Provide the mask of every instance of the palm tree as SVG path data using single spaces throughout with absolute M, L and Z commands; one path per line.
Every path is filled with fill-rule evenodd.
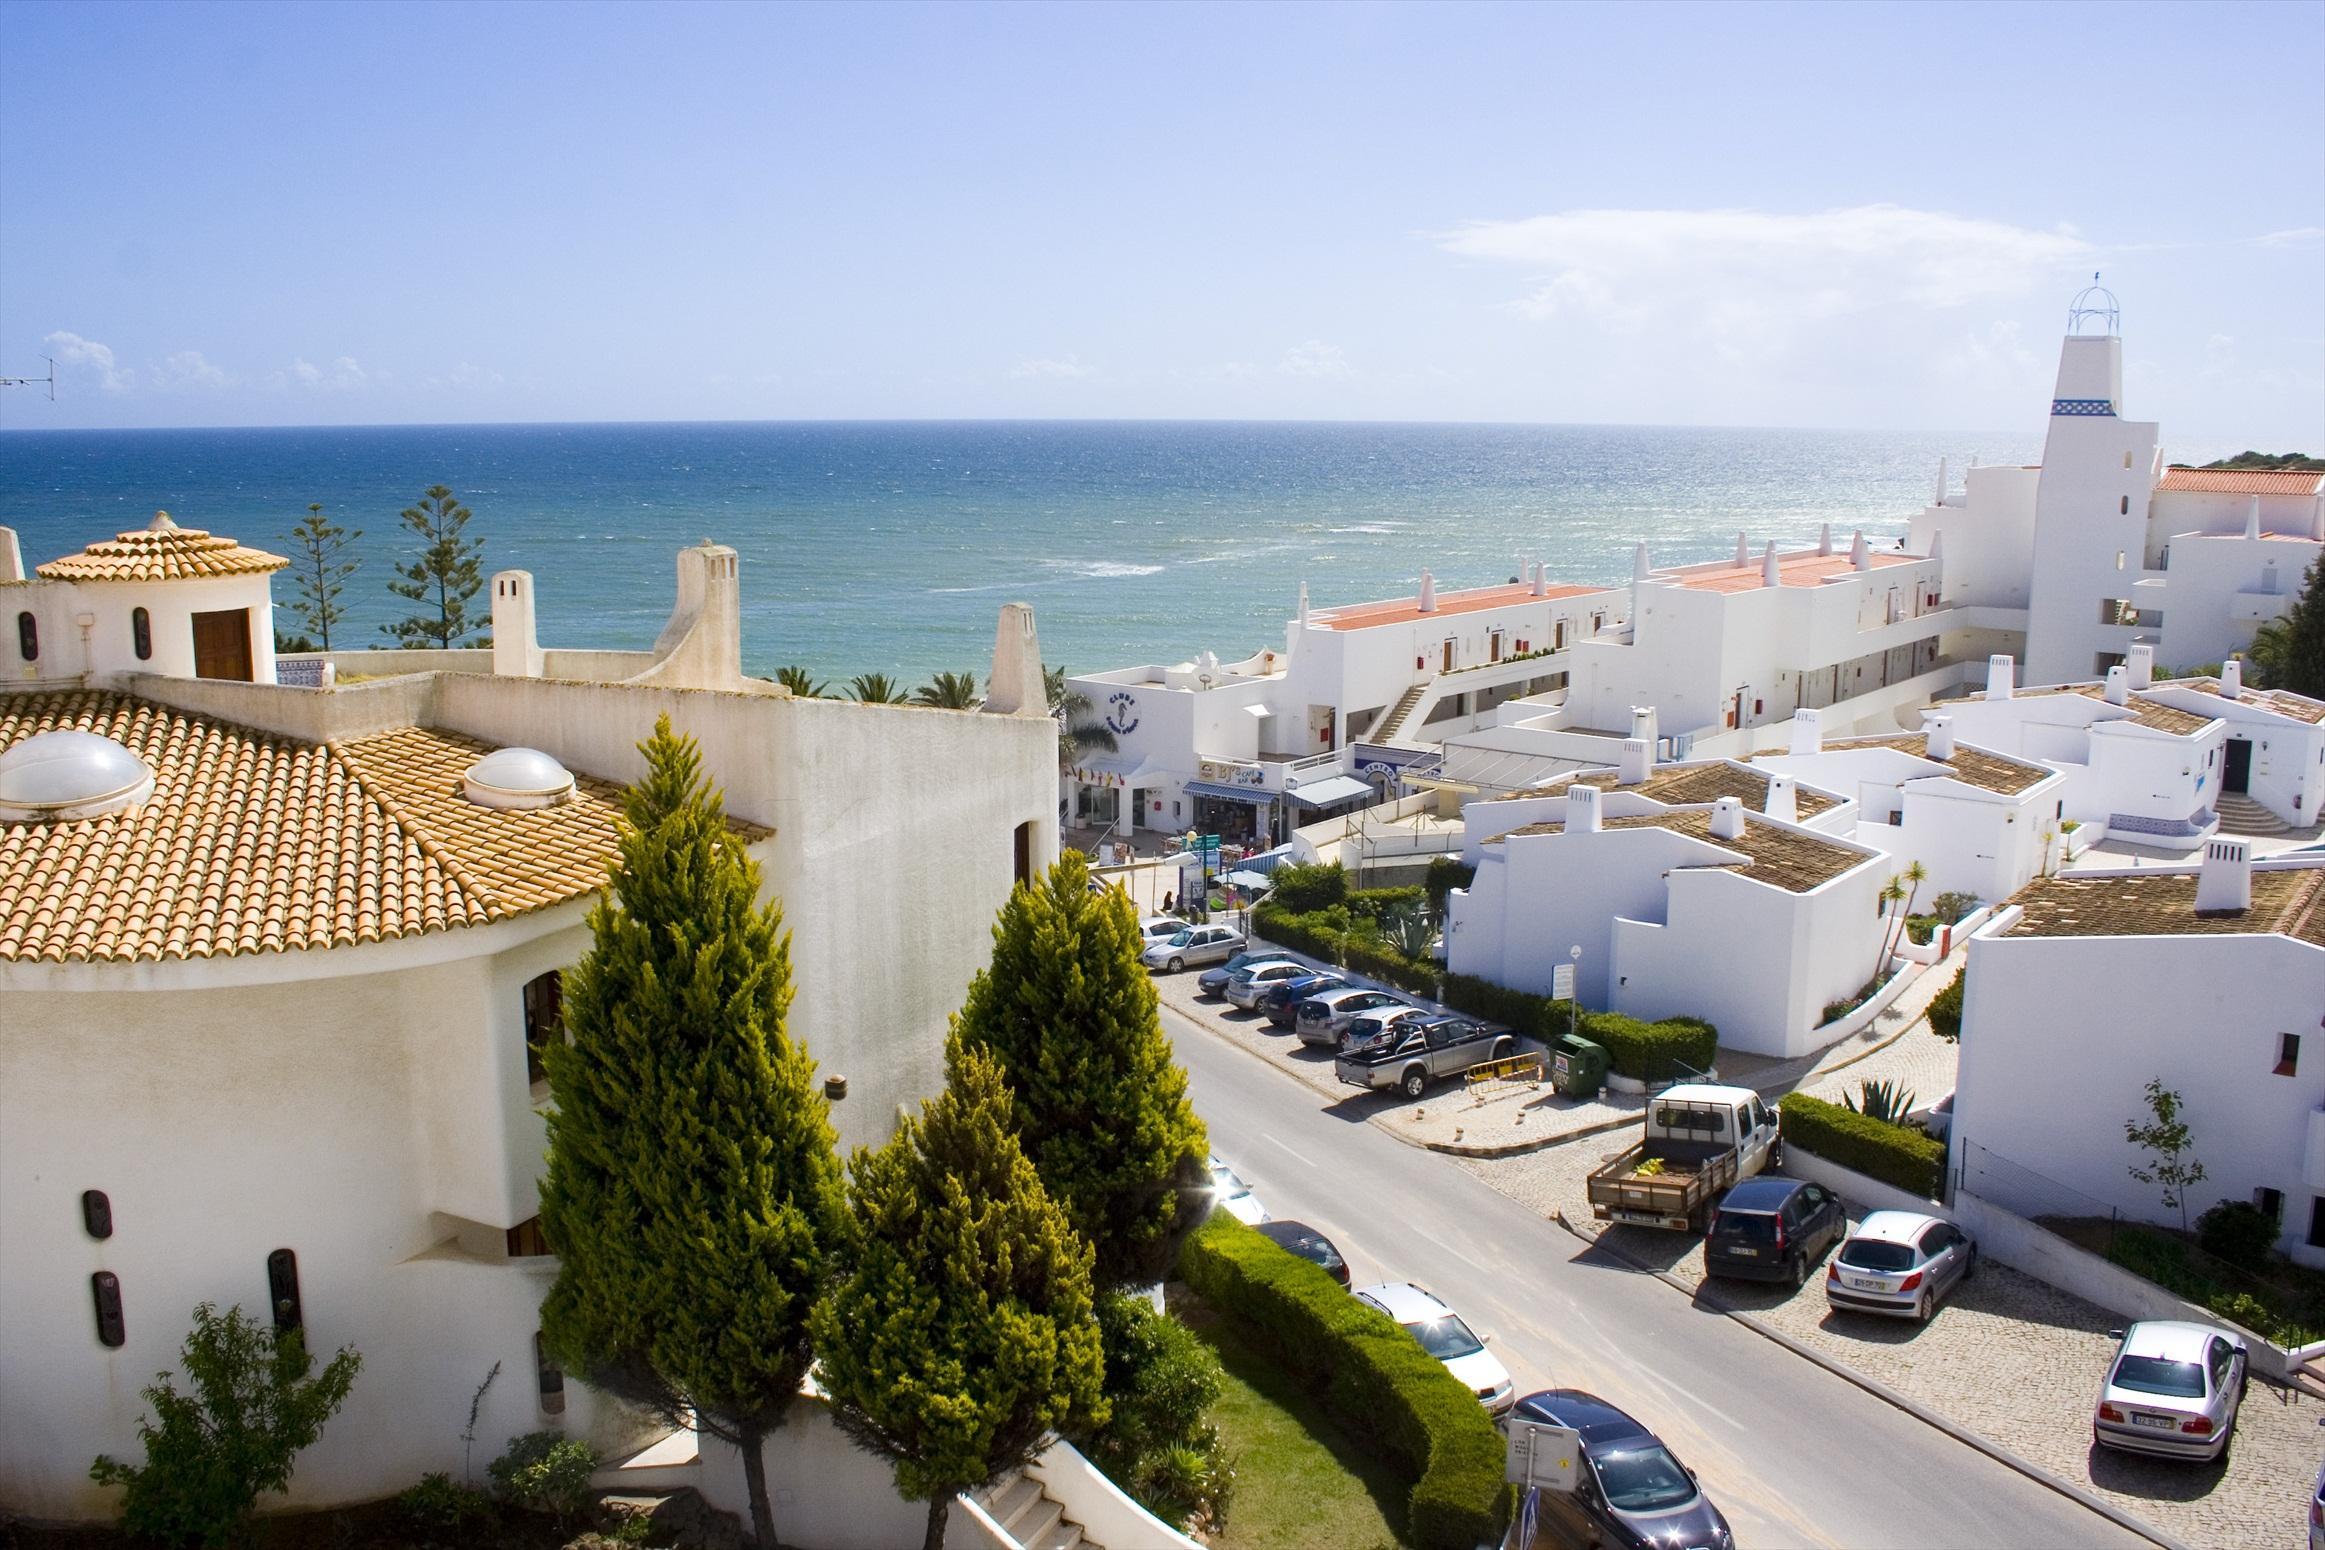
M 1909 897 L 1900 877 L 1894 875 L 1885 882 L 1877 897 L 1884 916 L 1879 951 L 1873 973 L 1871 983 L 1877 984 L 1883 977 L 1892 955 L 1891 940 L 1897 924 L 1894 918 L 1894 906 Z
M 1904 908 L 1899 914 L 1890 951 L 1894 953 L 1902 944 L 1907 930 L 1907 922 L 1912 916 L 1920 887 L 1927 879 L 1927 870 L 1922 862 L 1911 861 L 1903 874 L 1903 879 L 1908 886 L 1904 899 Z
M 849 697 L 857 702 L 872 704 L 900 704 L 908 702 L 908 696 L 903 687 L 883 673 L 875 672 L 857 675 L 850 679 L 847 687 Z
M 974 673 L 940 672 L 927 684 L 915 691 L 912 697 L 913 703 L 930 707 L 963 710 L 975 709 L 983 702 Z
M 1081 757 L 1094 751 L 1115 752 L 1119 746 L 1116 735 L 1100 721 L 1082 719 L 1094 714 L 1095 708 L 1088 696 L 1069 686 L 1064 669 L 1044 668 L 1044 686 L 1051 713 L 1059 726 L 1059 764 L 1061 771 L 1072 767 Z
M 774 679 L 798 698 L 823 698 L 829 696 L 829 685 L 815 681 L 809 670 L 801 666 L 794 665 L 778 668 Z

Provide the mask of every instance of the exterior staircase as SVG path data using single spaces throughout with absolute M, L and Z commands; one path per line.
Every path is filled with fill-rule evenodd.
M 1364 741 L 1380 744 L 1392 743 L 1401 731 L 1405 723 L 1427 694 L 1431 685 L 1425 682 L 1412 687 L 1373 724 L 1364 737 Z
M 2292 827 L 2273 812 L 2246 794 L 2223 792 L 2217 795 L 2215 805 L 2220 832 L 2251 836 L 2281 836 L 2292 832 Z
M 1066 1515 L 1063 1507 L 1033 1476 L 1019 1472 L 978 1493 L 977 1501 L 1022 1550 L 1106 1550 L 1084 1534 L 1081 1524 Z

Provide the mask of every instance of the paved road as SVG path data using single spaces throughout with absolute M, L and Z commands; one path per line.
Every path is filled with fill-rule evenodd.
M 1795 1546 L 1915 1550 L 2144 1546 L 2148 1543 L 1664 1285 L 1595 1252 L 1443 1158 L 1408 1147 L 1369 1124 L 1320 1106 L 1313 1090 L 1165 1008 L 1163 1012 L 1216 1150 L 1249 1182 L 1271 1213 L 1319 1226 L 1347 1255 L 1357 1282 L 1412 1279 L 1444 1299 L 1492 1342 L 1524 1393 L 1544 1387 L 1583 1387 L 1618 1403 L 1659 1433 L 1700 1475 L 1748 1550 Z

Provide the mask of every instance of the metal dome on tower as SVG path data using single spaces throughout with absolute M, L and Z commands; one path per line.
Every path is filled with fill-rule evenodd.
M 2067 333 L 2071 336 L 2081 334 L 2083 325 L 2088 319 L 2102 322 L 2104 336 L 2113 337 L 2119 334 L 2120 309 L 2118 300 L 2112 291 L 2100 285 L 2100 272 L 2094 271 L 2091 284 L 2078 292 L 2070 302 Z

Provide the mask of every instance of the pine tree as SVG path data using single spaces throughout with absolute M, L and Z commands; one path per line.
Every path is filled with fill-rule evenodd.
M 292 573 L 297 596 L 289 608 L 319 640 L 321 651 L 329 652 L 331 627 L 345 618 L 346 609 L 337 602 L 346 580 L 358 570 L 360 561 L 340 558 L 348 546 L 362 536 L 361 530 L 349 530 L 328 520 L 320 503 L 309 503 L 308 517 L 285 537 L 300 551 Z
M 595 945 L 563 979 L 564 1040 L 543 1050 L 553 1100 L 541 1220 L 561 1267 L 541 1313 L 548 1348 L 588 1381 L 674 1418 L 683 1413 L 741 1451 L 760 1550 L 777 1544 L 761 1446 L 794 1399 L 811 1359 L 805 1324 L 845 1218 L 844 1190 L 827 1108 L 807 1053 L 784 1029 L 793 987 L 779 906 L 759 904 L 760 871 L 725 825 L 720 794 L 704 779 L 697 745 L 674 735 L 665 716 L 642 748 L 648 771 L 624 798 L 625 819 L 610 888 L 589 917 Z
M 1121 889 L 1091 890 L 1085 858 L 1070 851 L 1042 878 L 1014 890 L 998 919 L 991 965 L 977 976 L 954 1023 L 954 1048 L 982 1051 L 997 1061 L 1012 1091 L 1016 1129 L 1045 1186 L 1095 1250 L 1097 1282 L 1103 1288 L 1151 1283 L 1169 1266 L 1178 1237 L 1199 1224 L 1207 1138 L 1159 1020 L 1152 979 L 1141 964 L 1136 908 Z
M 852 1264 L 812 1318 L 819 1379 L 832 1401 L 834 1419 L 858 1445 L 891 1459 L 902 1495 L 929 1503 L 923 1550 L 941 1550 L 950 1500 L 1037 1456 L 1054 1433 L 1104 1421 L 1103 1360 L 1091 1278 L 1091 1254 L 1043 1187 L 1012 1131 L 1010 1098 L 999 1069 L 979 1051 L 948 1050 L 949 1085 L 877 1151 L 859 1150 L 851 1162 Z
M 400 518 L 419 544 L 417 556 L 411 563 L 394 566 L 399 578 L 388 583 L 392 593 L 432 609 L 383 626 L 382 631 L 408 647 L 452 648 L 460 645 L 485 622 L 470 615 L 469 608 L 482 586 L 482 542 L 462 536 L 472 513 L 442 484 L 424 490 L 420 505 L 403 510 Z
M 2306 574 L 2300 596 L 2291 612 L 2262 625 L 2247 655 L 2267 686 L 2325 700 L 2325 566 L 2313 563 Z

